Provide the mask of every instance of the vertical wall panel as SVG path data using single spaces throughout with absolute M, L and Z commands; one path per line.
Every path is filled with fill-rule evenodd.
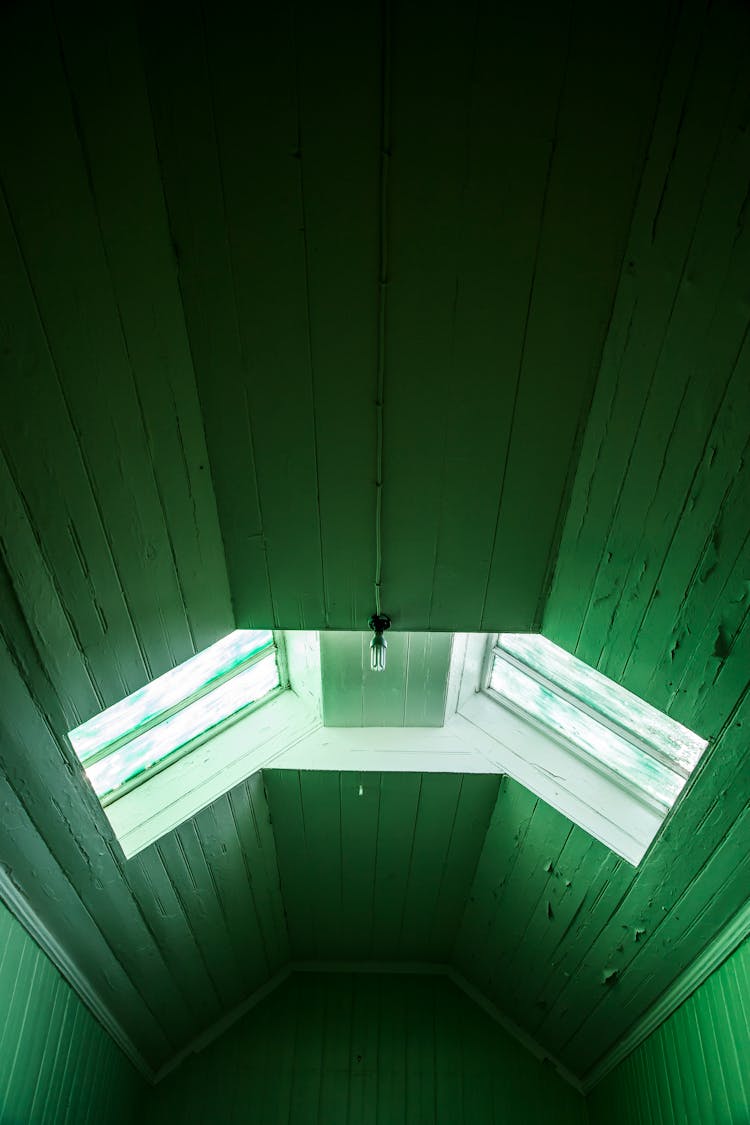
M 746 1125 L 750 1117 L 750 942 L 746 941 L 677 1011 L 590 1094 L 589 1102 L 592 1125 L 645 1125 L 657 1121 L 702 1125 Z
M 28 1125 L 71 1123 L 75 1125 L 100 1124 L 117 1125 L 132 1121 L 146 1085 L 16 919 L 0 903 L 0 1097 L 0 1121 Z
M 203 1122 L 283 1122 L 287 1125 L 419 1125 L 500 1122 L 582 1124 L 587 1120 L 585 1101 L 548 1066 L 535 1059 L 444 977 L 364 974 L 296 974 L 217 1041 L 157 1086 L 151 1099 L 149 1121 Z

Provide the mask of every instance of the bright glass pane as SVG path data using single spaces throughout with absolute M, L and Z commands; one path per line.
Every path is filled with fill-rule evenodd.
M 538 634 L 501 634 L 498 643 L 500 647 L 546 678 L 657 750 L 690 775 L 707 745 L 705 740 L 542 636 Z
M 637 786 L 667 808 L 671 807 L 684 785 L 684 779 L 657 760 L 644 753 L 610 729 L 501 657 L 496 655 L 493 664 L 490 686 L 521 710 L 607 766 L 623 778 Z
M 79 759 L 84 763 L 101 750 L 126 734 L 154 721 L 160 715 L 178 705 L 199 690 L 230 671 L 255 653 L 273 644 L 273 633 L 267 630 L 236 630 L 205 650 L 151 682 L 147 685 L 70 732 L 68 736 Z
M 167 756 L 182 748 L 214 726 L 251 704 L 258 701 L 280 684 L 275 650 L 268 655 L 160 723 L 133 738 L 118 750 L 90 766 L 86 772 L 97 794 L 101 797 L 110 793 Z

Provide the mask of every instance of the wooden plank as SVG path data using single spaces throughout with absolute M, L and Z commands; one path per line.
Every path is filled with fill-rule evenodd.
M 99 955 L 105 962 L 113 956 L 144 1004 L 154 1006 L 153 1018 L 163 1026 L 165 1038 L 176 1045 L 187 1017 L 184 999 L 179 995 L 161 953 L 130 890 L 98 800 L 86 782 L 71 749 L 60 744 L 53 736 L 48 716 L 40 711 L 23 677 L 34 671 L 30 652 L 9 652 L 3 643 L 0 647 L 0 682 L 8 710 L 2 718 L 0 766 L 4 783 L 22 800 L 24 810 L 39 837 L 38 848 L 65 889 L 52 896 L 52 903 L 63 893 L 72 903 L 66 929 L 74 960 L 79 952 L 74 935 L 80 932 L 82 940 L 91 925 L 106 948 Z M 46 920 L 52 908 L 33 881 L 23 889 L 32 906 Z M 18 842 L 10 848 L 13 854 L 27 845 Z M 52 919 L 51 930 L 57 933 L 57 923 Z M 34 755 L 27 754 L 29 744 L 34 746 Z
M 488 948 L 498 899 L 517 861 L 538 802 L 536 797 L 520 785 L 506 777 L 501 780 L 499 793 L 479 859 L 453 952 L 453 964 L 471 981 L 484 988 L 489 982 L 491 976 L 488 961 Z
M 205 960 L 182 903 L 158 848 L 150 847 L 128 861 L 128 872 L 131 885 L 151 929 L 170 966 L 170 970 L 193 1015 L 193 1022 L 185 1021 L 184 1036 L 186 1041 L 216 1021 L 222 1010 L 220 998 L 213 980 L 210 967 Z
M 676 519 L 686 508 L 695 473 L 694 451 L 706 450 L 747 332 L 747 313 L 736 304 L 747 273 L 750 239 L 738 237 L 750 163 L 750 145 L 744 135 L 746 90 L 739 89 L 726 106 L 727 86 L 714 90 L 714 76 L 720 56 L 730 75 L 738 57 L 727 52 L 729 38 L 737 35 L 733 20 L 708 58 L 707 72 L 694 94 L 699 105 L 715 110 L 708 119 L 720 137 L 717 147 L 707 138 L 711 157 L 694 226 L 690 233 L 683 269 L 653 357 L 653 374 L 605 549 L 608 565 L 599 568 L 584 626 L 585 635 L 601 637 L 590 658 L 607 674 L 619 680 L 640 631 L 643 611 L 659 578 L 660 562 L 673 537 Z M 694 179 L 695 163 L 687 146 L 696 129 L 692 115 L 687 111 L 681 135 L 686 147 L 677 147 L 671 175 Z M 632 353 L 626 348 L 623 373 L 627 379 L 632 365 L 644 363 L 635 319 L 631 336 Z M 650 659 L 653 648 L 663 649 L 663 636 L 650 646 L 641 638 L 639 659 Z M 653 310 L 647 307 L 642 316 L 653 316 Z
M 134 14 L 127 6 L 110 8 L 106 13 L 95 3 L 55 11 L 61 48 L 81 145 L 122 328 L 125 338 L 159 500 L 194 648 L 200 650 L 233 628 L 233 618 L 210 469 L 164 201 Z
M 315 890 L 308 877 L 302 858 L 306 856 L 307 848 L 301 802 L 300 774 L 296 771 L 267 769 L 263 775 L 274 838 L 291 955 L 296 958 L 307 956 L 312 933 L 313 894 Z
M 536 807 L 522 851 L 512 873 L 498 899 L 491 941 L 491 969 L 495 998 L 502 996 L 502 1012 L 507 1015 L 507 996 L 516 980 L 515 959 L 520 950 L 527 945 L 530 930 L 539 928 L 546 922 L 548 928 L 553 916 L 553 900 L 564 851 L 573 833 L 573 827 L 567 819 L 540 801 Z
M 363 683 L 366 672 L 364 662 L 366 654 L 364 633 L 349 631 L 320 632 L 320 654 L 323 721 L 326 727 L 363 725 Z
M 282 968 L 289 958 L 289 940 L 281 890 L 274 835 L 270 819 L 270 813 L 263 785 L 263 775 L 259 773 L 229 792 L 228 797 L 231 812 L 246 860 L 247 877 L 253 888 L 254 901 L 270 971 L 274 972 Z
M 534 1008 L 541 1018 L 546 1007 L 545 984 L 551 974 L 550 969 L 566 936 L 585 900 L 595 894 L 602 881 L 607 881 L 609 870 L 617 859 L 602 845 L 582 830 L 574 828 L 553 866 L 546 894 L 530 920 L 522 939 L 507 967 L 502 1012 L 521 1026 L 529 1026 L 530 981 L 534 982 Z
M 197 32 L 201 22 L 197 4 L 181 5 L 140 6 L 137 14 L 149 103 L 183 311 L 202 414 L 236 620 L 240 627 L 272 625 L 273 611 L 257 485 L 252 432 L 245 389 L 242 379 L 243 361 L 232 276 L 232 261 L 224 214 L 225 204 L 217 151 L 204 45 Z
M 581 966 L 586 964 L 590 948 L 605 929 L 632 880 L 632 868 L 620 858 L 612 855 L 599 874 L 597 883 L 593 884 L 571 920 L 551 959 L 545 978 L 535 983 L 534 996 L 539 1002 L 524 1024 L 537 1041 L 553 1048 L 557 1003 L 565 1004 L 560 998 L 572 982 L 577 985 L 582 976 Z M 616 933 L 617 942 L 621 941 L 621 933 Z
M 420 774 L 401 775 L 382 773 L 381 778 L 380 801 L 372 935 L 370 946 L 373 958 L 380 960 L 395 960 L 401 955 L 400 930 L 407 890 L 409 854 L 417 820 L 423 778 Z
M 731 918 L 745 902 L 750 874 L 750 810 L 746 809 L 719 847 L 655 930 L 647 932 L 637 944 L 628 933 L 625 945 L 637 945 L 636 955 L 613 963 L 621 977 L 632 974 L 634 983 L 624 1005 L 618 987 L 600 989 L 600 999 L 586 1011 L 581 1010 L 580 1023 L 561 1049 L 565 1061 L 579 1072 L 607 1035 L 613 1043 L 632 1021 L 633 1012 L 647 1010 L 663 991 L 664 969 L 678 949 L 682 963 L 689 964 L 692 959 L 700 954 L 721 929 L 718 918 Z
M 378 841 L 378 831 L 382 777 L 379 773 L 352 773 L 340 774 L 341 830 L 341 913 L 340 924 L 346 936 L 346 957 L 365 960 L 372 956 L 373 912 Z
M 545 610 L 544 633 L 586 660 L 596 659 L 602 636 L 593 633 L 578 644 L 599 567 L 608 563 L 603 540 L 614 518 L 618 497 L 630 463 L 641 413 L 648 398 L 651 380 L 687 256 L 719 136 L 718 127 L 729 93 L 735 46 L 725 43 L 721 27 L 725 15 L 714 10 L 706 16 L 705 4 L 694 3 L 682 9 L 664 79 L 650 150 L 634 214 L 630 240 L 600 371 L 559 554 L 553 587 Z
M 122 1027 L 129 1030 L 138 1042 L 139 1049 L 157 1066 L 170 1055 L 172 1048 L 148 1000 L 140 995 L 46 845 L 39 832 L 3 774 L 0 778 L 0 805 L 3 811 L 3 852 L 6 862 L 12 868 L 15 882 L 41 922 L 63 949 L 76 951 L 70 960 Z
M 548 169 L 554 144 L 555 122 L 571 25 L 569 5 L 530 4 L 520 6 L 479 5 L 476 18 L 469 100 L 464 128 L 465 151 L 459 156 L 460 192 L 456 206 L 439 220 L 453 240 L 445 267 L 453 269 L 453 289 L 442 332 L 450 335 L 446 355 L 433 358 L 435 373 L 442 375 L 435 428 L 424 433 L 440 457 L 430 495 L 439 503 L 429 610 L 429 628 L 479 629 L 496 533 L 498 503 L 508 451 L 516 387 L 544 207 Z M 527 583 L 495 593 L 497 614 L 506 629 L 526 628 L 534 618 L 539 592 Z
M 491 923 L 483 937 L 484 970 L 488 984 L 488 994 L 501 1010 L 505 1010 L 505 994 L 512 979 L 508 971 L 508 964 L 520 941 L 526 924 L 535 911 L 547 912 L 546 902 L 542 898 L 550 878 L 549 868 L 556 864 L 561 849 L 570 831 L 570 821 L 542 801 L 538 801 L 525 828 L 512 868 L 493 895 L 493 915 Z
M 35 74 L 35 99 L 18 101 L 16 113 L 4 113 L 0 123 L 5 139 L 4 187 L 20 255 L 31 282 L 40 331 L 39 349 L 53 359 L 55 376 L 51 393 L 62 397 L 65 405 L 55 420 L 57 429 L 70 427 L 95 508 L 95 522 L 104 531 L 108 567 L 113 568 L 150 678 L 172 667 L 194 651 L 173 554 L 158 493 L 119 311 L 70 103 L 56 35 L 50 21 L 36 19 L 31 7 L 12 9 L 12 25 L 3 37 L 1 105 L 10 107 L 16 91 Z M 55 183 L 55 208 L 50 208 L 46 184 Z M 14 458 L 21 462 L 18 433 L 13 446 Z M 78 569 L 89 565 L 85 554 L 73 564 Z
M 161 839 L 156 846 L 201 952 L 202 959 L 226 1011 L 235 1006 L 245 997 L 237 955 L 232 947 L 225 907 L 219 896 L 214 875 L 207 862 L 194 821 L 189 821 Z
M 75 695 L 86 719 L 102 705 L 114 704 L 149 678 L 129 604 L 115 565 L 80 448 L 66 414 L 66 409 L 54 363 L 51 359 L 25 267 L 20 255 L 5 203 L 0 204 L 0 251 L 5 267 L 0 275 L 0 299 L 7 319 L 2 332 L 7 344 L 4 362 L 3 399 L 0 421 L 6 478 L 4 490 L 12 505 L 5 509 L 11 522 L 19 505 L 53 583 L 55 599 L 94 682 L 95 698 Z M 20 596 L 26 592 L 16 573 L 16 567 L 29 566 L 27 582 L 38 574 L 38 565 L 32 569 L 22 543 L 14 534 L 12 547 L 5 549 L 5 560 Z M 23 395 L 8 393 L 10 386 L 22 386 L 35 403 L 33 436 L 34 460 L 29 464 L 32 436 Z M 60 694 L 63 699 L 75 691 L 76 663 L 71 663 L 69 675 L 61 674 Z M 27 592 L 40 600 L 47 592 L 42 584 Z M 24 599 L 23 609 L 33 623 L 33 604 Z M 4 524 L 5 532 L 18 531 L 18 524 Z M 49 629 L 53 629 L 54 602 L 50 609 Z M 24 341 L 22 349 L 12 340 Z
M 399 956 L 407 960 L 419 960 L 426 948 L 439 948 L 446 954 L 458 922 L 458 910 L 455 918 L 447 921 L 444 934 L 434 934 L 430 927 L 435 916 L 445 868 L 451 848 L 461 789 L 462 777 L 454 775 L 422 774 L 420 796 L 409 853 L 403 855 L 402 860 L 408 871 L 399 931 Z
M 447 685 L 452 649 L 452 633 L 426 633 L 410 635 L 408 663 L 406 671 L 405 698 L 403 718 L 404 726 L 429 727 L 443 727 L 445 719 Z
M 237 983 L 244 995 L 249 995 L 269 979 L 272 974 L 271 960 L 265 947 L 257 913 L 254 889 L 240 839 L 225 796 L 197 814 L 194 819 L 195 829 L 225 917 L 229 941 L 237 968 Z
M 388 633 L 387 665 L 384 673 L 373 673 L 370 668 L 369 637 L 362 636 L 362 726 L 369 727 L 406 726 L 409 679 L 412 655 L 413 634 L 409 633 L 396 633 Z M 429 689 L 426 678 L 422 678 L 426 695 Z
M 620 882 L 616 896 L 602 918 L 602 904 L 598 908 L 599 920 L 583 957 L 564 960 L 557 967 L 571 974 L 564 986 L 548 996 L 547 1016 L 536 1032 L 556 1053 L 579 1013 L 588 1012 L 601 995 L 602 979 L 616 970 L 615 982 L 646 946 L 629 938 L 637 927 L 652 941 L 671 911 L 676 909 L 684 895 L 688 902 L 696 879 L 746 807 L 743 777 L 747 769 L 747 750 L 738 739 L 742 728 L 730 727 L 704 768 L 668 821 L 645 862 L 624 884 Z M 685 965 L 674 956 L 659 963 L 659 980 L 654 982 L 652 1000 L 667 988 Z M 720 907 L 711 920 L 717 928 L 729 920 L 732 910 Z M 601 1055 L 610 1044 L 601 1035 L 595 1046 Z M 633 1022 L 638 1014 L 634 1009 L 630 1014 Z
M 498 797 L 500 778 L 465 774 L 461 779 L 460 791 L 448 850 L 443 863 L 440 883 L 426 947 L 426 960 L 440 962 L 449 959 L 456 938 L 490 822 Z
M 322 11 L 302 4 L 294 12 L 293 44 L 298 120 L 297 164 L 304 229 L 311 362 L 320 526 L 329 626 L 340 629 L 364 629 L 374 608 L 375 540 L 376 410 L 380 236 L 381 58 L 383 27 L 380 7 L 376 4 L 348 5 L 339 0 Z
M 304 945 L 303 957 L 325 959 L 346 956 L 347 943 L 346 920 L 342 910 L 343 876 L 341 793 L 341 775 L 335 772 L 302 771 L 299 776 L 301 811 L 304 827 L 306 848 L 305 853 L 296 857 L 295 862 L 303 866 L 304 876 L 310 883 L 313 895 L 312 926 Z
M 320 643 L 324 722 L 326 727 L 362 726 L 367 727 L 417 727 L 442 726 L 445 718 L 445 702 L 451 647 L 451 634 L 423 634 L 390 631 L 387 635 L 387 661 L 386 674 L 371 673 L 369 647 L 371 632 L 321 632 Z
M 23 617 L 52 685 L 67 729 L 72 729 L 84 719 L 104 707 L 98 687 L 86 656 L 79 646 L 80 640 L 62 602 L 59 586 L 46 558 L 41 538 L 13 482 L 7 462 L 0 451 L 0 540 L 3 552 L 0 562 L 3 572 L 2 584 L 21 608 Z
M 425 629 L 429 620 L 431 582 L 440 517 L 441 438 L 446 424 L 445 396 L 450 380 L 451 329 L 455 296 L 456 259 L 460 236 L 457 220 L 467 156 L 467 120 L 470 104 L 477 4 L 440 0 L 426 21 L 418 9 L 399 4 L 392 12 L 388 63 L 389 137 L 386 194 L 387 276 L 384 294 L 384 362 L 382 556 L 383 607 L 400 629 Z M 442 628 L 465 625 L 460 619 L 440 623 Z
M 689 690 L 693 669 L 704 667 L 715 649 L 720 623 L 731 637 L 734 622 L 728 615 L 739 600 L 740 575 L 747 569 L 749 509 L 750 502 L 745 469 L 747 446 L 747 419 L 750 406 L 747 372 L 747 344 L 739 357 L 724 404 L 696 470 L 687 501 L 658 577 L 654 593 L 646 609 L 641 629 L 645 637 L 670 636 L 659 655 L 646 661 L 642 656 L 639 645 L 634 646 L 627 671 L 629 688 L 690 726 L 694 722 L 695 694 Z M 713 729 L 704 733 L 715 736 L 722 724 L 719 715 L 710 716 Z
M 661 73 L 671 28 L 671 10 L 646 3 L 632 4 L 608 22 L 608 50 L 600 50 L 601 10 L 593 3 L 578 8 L 572 18 L 572 34 L 558 116 L 526 326 L 506 469 L 498 506 L 496 543 L 480 628 L 505 629 L 503 610 L 508 590 L 536 589 L 540 594 L 535 616 L 525 627 L 538 624 L 573 467 L 579 430 L 584 422 L 600 360 L 657 103 Z M 632 58 L 639 56 L 638 74 L 633 75 Z
M 216 487 L 225 539 L 232 526 L 241 531 L 226 549 L 237 622 L 302 628 L 326 624 L 322 567 L 307 300 L 307 282 L 300 192 L 292 30 L 288 12 L 271 8 L 262 14 L 216 4 L 204 12 L 206 44 L 196 32 L 203 20 L 194 7 L 188 16 L 182 4 L 143 11 L 142 23 L 150 91 L 174 236 L 180 248 L 183 295 L 212 463 L 219 465 Z M 252 454 L 253 482 L 246 470 L 252 512 L 258 512 L 251 529 L 244 516 L 245 490 L 221 463 L 236 445 Z M 215 336 L 226 325 L 227 361 L 219 363 L 212 352 Z M 186 198 L 184 178 L 203 162 L 205 182 L 195 182 Z M 252 67 L 247 65 L 247 43 L 257 44 Z M 209 259 L 203 239 L 218 241 Z M 235 410 L 243 434 L 227 417 Z M 250 570 L 245 563 L 251 550 L 255 564 Z M 261 584 L 257 562 L 267 571 Z

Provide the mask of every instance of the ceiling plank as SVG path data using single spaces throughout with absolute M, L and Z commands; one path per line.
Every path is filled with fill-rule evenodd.
M 170 236 L 135 19 L 130 6 L 111 6 L 105 11 L 93 2 L 57 7 L 58 34 L 82 156 L 86 168 L 145 431 L 161 513 L 169 533 L 169 543 L 186 610 L 194 649 L 198 652 L 232 630 L 233 620 L 223 549 L 192 362 L 180 296 L 176 262 Z
M 400 925 L 407 889 L 409 856 L 418 809 L 423 778 L 418 773 L 402 775 L 382 773 L 380 796 L 371 946 L 373 957 L 384 960 L 397 960 L 401 954 L 400 939 Z
M 701 954 L 717 935 L 717 918 L 730 920 L 747 902 L 747 888 L 750 883 L 750 809 L 746 809 L 692 882 L 682 898 L 676 902 L 659 928 L 656 937 L 645 933 L 637 958 L 617 978 L 615 985 L 600 990 L 599 1002 L 577 1010 L 576 1021 L 563 1021 L 570 1032 L 579 1023 L 560 1052 L 577 1073 L 583 1073 L 605 1035 L 614 1043 L 629 1028 L 632 1010 L 646 1011 L 663 992 L 664 964 L 677 954 L 681 963 L 688 965 Z M 628 971 L 634 978 L 628 993 L 628 1005 L 623 1007 L 621 995 Z M 625 944 L 636 943 L 633 931 L 622 934 Z
M 275 840 L 270 818 L 270 809 L 264 787 L 264 775 L 259 771 L 229 792 L 228 797 L 235 828 L 240 838 L 246 862 L 247 878 L 252 887 L 270 975 L 282 969 L 289 958 L 289 941 L 285 912 L 281 892 Z
M 204 854 L 194 820 L 190 820 L 155 844 L 200 951 L 205 970 L 221 999 L 223 1011 L 232 1010 L 246 995 L 242 987 L 242 977 L 228 931 L 229 925 L 223 903 L 220 898 L 214 875 Z
M 320 9 L 311 4 L 296 5 L 294 15 L 299 152 L 295 152 L 303 211 L 313 401 L 311 422 L 315 428 L 318 498 L 325 586 L 327 626 L 338 629 L 364 629 L 374 608 L 375 542 L 376 412 L 380 249 L 381 71 L 381 6 L 375 3 L 347 4 L 340 1 Z
M 514 400 L 542 221 L 548 170 L 554 147 L 555 125 L 570 30 L 570 5 L 527 4 L 512 6 L 482 4 L 478 7 L 465 129 L 465 152 L 459 154 L 460 193 L 455 208 L 439 219 L 452 239 L 452 257 L 444 264 L 453 270 L 449 331 L 449 345 L 444 356 L 431 357 L 431 379 L 444 368 L 446 374 L 435 396 L 435 428 L 419 429 L 423 455 L 439 459 L 430 493 L 439 505 L 434 561 L 430 560 L 431 584 L 427 627 L 480 630 L 495 535 L 499 497 L 508 453 Z M 496 611 L 506 629 L 524 629 L 533 621 L 538 591 L 526 584 L 500 593 Z
M 453 636 L 448 633 L 411 633 L 392 630 L 387 633 L 387 668 L 385 674 L 371 672 L 370 664 L 370 633 L 342 631 L 320 633 L 320 652 L 323 716 L 326 727 L 442 727 L 445 719 L 445 702 Z
M 498 505 L 497 534 L 481 629 L 506 629 L 502 607 L 509 590 L 536 588 L 540 598 L 528 627 L 538 625 L 569 486 L 577 459 L 577 444 L 596 378 L 658 99 L 659 85 L 672 26 L 670 7 L 643 2 L 606 16 L 608 50 L 601 50 L 601 8 L 593 2 L 578 6 L 573 16 L 572 35 L 544 201 L 544 221 L 540 234 L 513 412 L 509 452 Z M 635 72 L 631 61 L 637 56 L 640 62 Z
M 193 653 L 185 603 L 158 489 L 111 270 L 102 241 L 100 224 L 89 183 L 52 21 L 35 19 L 33 7 L 13 8 L 13 32 L 3 36 L 0 128 L 4 137 L 3 185 L 18 246 L 19 271 L 27 273 L 21 288 L 31 290 L 39 355 L 48 380 L 42 391 L 50 403 L 51 443 L 45 454 L 54 456 L 58 433 L 67 431 L 74 443 L 75 473 L 65 479 L 60 461 L 53 468 L 67 497 L 84 474 L 84 494 L 91 493 L 95 531 L 104 540 L 105 564 L 113 571 L 145 668 L 134 688 Z M 19 439 L 28 422 L 15 433 L 5 431 L 12 458 L 25 480 L 36 472 L 37 459 Z M 31 101 L 14 96 L 35 75 L 35 97 Z M 68 566 L 74 572 L 89 566 L 86 555 L 78 559 L 70 548 Z M 66 508 L 50 511 L 45 508 L 45 523 L 64 522 Z M 55 184 L 55 206 L 49 206 L 48 184 Z M 82 544 L 91 532 L 84 528 L 74 528 Z M 103 629 L 115 628 L 109 621 L 105 603 Z M 16 407 L 5 424 L 10 431 Z M 72 537 L 66 525 L 57 533 Z
M 733 70 L 741 56 L 742 33 L 726 10 L 713 9 L 707 16 L 699 5 L 686 6 L 666 76 L 648 164 L 643 179 L 610 332 L 580 460 L 577 477 L 544 620 L 545 634 L 594 665 L 601 656 L 612 611 L 622 601 L 644 604 L 638 584 L 643 577 L 643 560 L 635 566 L 631 589 L 624 589 L 626 574 L 643 529 L 643 510 L 662 480 L 665 449 L 690 378 L 706 399 L 705 420 L 711 419 L 728 374 L 722 365 L 709 382 L 680 351 L 682 336 L 673 332 L 679 324 L 695 349 L 703 339 L 692 335 L 691 319 L 705 332 L 716 307 L 709 298 L 705 311 L 695 307 L 696 286 L 691 279 L 693 260 L 701 286 L 715 297 L 723 283 L 734 230 L 734 216 L 710 189 L 714 165 L 738 188 L 730 166 L 731 137 L 722 128 L 731 98 Z M 673 508 L 665 522 L 669 530 L 682 502 L 679 494 L 663 498 Z M 701 427 L 704 413 L 685 415 L 687 423 Z M 646 559 L 646 581 L 656 576 L 658 566 Z M 667 361 L 673 349 L 684 358 L 672 366 Z M 736 340 L 737 326 L 730 309 L 731 339 Z M 694 448 L 697 453 L 703 441 L 699 432 Z M 716 223 L 723 234 L 714 244 Z M 622 668 L 628 655 L 627 649 L 618 663 Z M 726 154 L 716 163 L 722 145 Z
M 536 796 L 506 776 L 501 780 L 497 799 L 481 851 L 453 950 L 453 960 L 460 972 L 481 987 L 485 987 L 489 982 L 488 956 L 491 951 L 490 940 L 497 900 L 513 871 L 538 802 Z
M 449 856 L 453 842 L 462 784 L 461 775 L 422 775 L 419 801 L 408 858 L 408 875 L 399 928 L 399 948 L 401 959 L 420 960 L 426 948 L 438 955 L 436 960 L 445 960 L 450 949 L 458 919 L 443 916 L 443 932 L 436 932 L 433 928 Z M 476 849 L 478 855 L 484 834 L 480 826 Z M 457 904 L 457 916 L 462 904 Z
M 388 42 L 389 157 L 386 202 L 387 273 L 384 295 L 383 539 L 383 607 L 400 630 L 419 630 L 428 627 L 431 583 L 437 544 L 446 392 L 449 384 L 456 264 L 460 234 L 457 219 L 466 167 L 477 4 L 440 0 L 426 21 L 418 8 L 394 4 Z M 467 627 L 460 606 L 448 627 Z
M 187 1022 L 184 1029 L 185 1038 L 189 1040 L 218 1019 L 223 1011 L 221 1000 L 192 929 L 161 852 L 157 847 L 149 847 L 128 860 L 128 873 L 131 885 L 158 943 L 170 965 L 176 982 L 189 1008 L 194 1014 L 193 1023 Z
M 341 916 L 340 923 L 346 934 L 346 956 L 355 959 L 377 958 L 379 952 L 372 949 L 373 907 L 376 886 L 375 879 L 378 849 L 381 784 L 381 775 L 377 773 L 348 773 L 340 775 L 342 873 L 341 878 Z
M 268 769 L 263 775 L 274 836 L 283 896 L 290 952 L 295 956 L 299 956 L 313 936 L 313 899 L 315 888 L 307 875 L 306 866 L 299 860 L 306 855 L 307 845 L 301 802 L 300 775 L 298 771 Z
M 26 269 L 21 259 L 7 208 L 0 206 L 0 252 L 5 267 L 0 275 L 0 298 L 14 336 L 7 335 L 0 416 L 3 450 L 4 525 L 7 532 L 27 526 L 25 545 L 15 533 L 4 549 L 6 565 L 32 635 L 39 636 L 40 627 L 34 623 L 34 602 L 43 596 L 50 601 L 50 641 L 53 620 L 64 620 L 87 670 L 82 677 L 79 661 L 73 660 L 68 669 L 50 661 L 47 667 L 61 677 L 56 686 L 62 701 L 73 697 L 75 711 L 83 710 L 82 718 L 90 717 L 101 700 L 105 706 L 118 701 L 149 679 L 143 649 L 123 585 L 80 445 L 71 424 Z M 27 410 L 28 398 L 34 402 L 33 417 Z M 40 653 L 45 657 L 47 644 L 40 643 Z
M 4 643 L 0 644 L 0 687 L 5 709 L 0 717 L 0 770 L 4 783 L 15 793 L 40 840 L 33 843 L 36 852 L 47 853 L 46 863 L 60 888 L 51 900 L 67 901 L 69 935 L 80 935 L 82 943 L 93 920 L 98 934 L 108 947 L 106 956 L 100 949 L 99 958 L 107 961 L 114 957 L 151 1021 L 158 1023 L 165 1042 L 156 1048 L 157 1056 L 148 1060 L 155 1067 L 161 1064 L 179 1041 L 187 1018 L 186 1008 L 162 953 L 129 887 L 121 859 L 102 810 L 70 747 L 66 747 L 53 736 L 50 721 L 30 693 L 26 677 L 34 669 L 28 653 L 9 650 Z M 47 920 L 50 909 L 44 890 L 33 877 L 22 880 L 19 873 L 18 885 L 32 908 Z M 6 838 L 4 850 L 9 866 L 22 865 L 21 852 L 33 846 L 12 833 Z M 143 1019 L 124 1028 L 136 1042 L 149 1023 Z M 74 957 L 78 947 L 73 939 L 69 945 Z

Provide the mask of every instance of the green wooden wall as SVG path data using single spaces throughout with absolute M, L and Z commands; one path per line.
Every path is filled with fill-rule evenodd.
M 750 1121 L 750 942 L 746 942 L 663 1024 L 590 1094 L 589 1100 L 591 1125 L 744 1125 Z
M 158 1086 L 149 1102 L 151 1122 L 179 1121 L 184 1125 L 203 1122 L 311 1125 L 419 1125 L 500 1122 L 579 1124 L 587 1121 L 585 1101 L 546 1064 L 537 1061 L 444 977 L 366 974 L 293 974 L 276 992 L 201 1054 L 191 1059 Z
M 133 1121 L 146 1085 L 43 953 L 1 902 L 0 905 L 0 1124 L 5 1125 L 36 1125 L 45 1121 L 54 1125 L 118 1124 Z

